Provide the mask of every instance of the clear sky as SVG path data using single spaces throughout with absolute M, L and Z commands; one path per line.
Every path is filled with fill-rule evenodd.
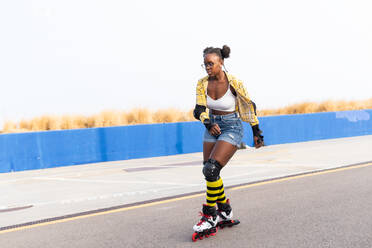
M 134 107 L 146 107 L 152 109 L 174 107 L 185 111 L 195 106 L 195 87 L 198 79 L 206 75 L 201 66 L 203 49 L 208 46 L 221 46 L 227 43 L 231 48 L 231 57 L 225 61 L 228 71 L 244 81 L 250 95 L 260 108 L 274 108 L 301 101 L 344 100 L 359 100 L 372 98 L 372 0 L 314 0 L 310 1 L 288 0 L 232 1 L 183 1 L 63 0 L 6 0 L 0 2 L 0 126 L 5 119 L 16 120 L 47 114 L 92 114 L 107 109 L 129 110 Z

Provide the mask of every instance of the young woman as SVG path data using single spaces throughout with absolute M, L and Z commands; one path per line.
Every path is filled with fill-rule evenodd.
M 208 75 L 198 81 L 196 91 L 196 105 L 194 111 L 194 117 L 202 122 L 206 128 L 203 143 L 203 173 L 205 177 L 207 189 L 206 196 L 206 204 L 203 204 L 202 213 L 202 218 L 193 228 L 196 233 L 202 233 L 216 228 L 217 224 L 221 221 L 228 221 L 232 219 L 233 214 L 232 209 L 225 194 L 222 180 L 220 176 L 220 171 L 227 163 L 236 151 L 243 137 L 243 128 L 241 120 L 249 122 L 252 127 L 255 146 L 257 149 L 263 145 L 263 137 L 258 125 L 259 123 L 255 111 L 255 105 L 250 99 L 242 82 L 233 76 L 224 71 L 224 59 L 229 57 L 230 53 L 230 48 L 224 44 L 223 49 L 210 47 L 203 50 L 204 63 L 203 65 Z M 218 209 L 214 208 L 217 203 Z M 209 113 L 206 112 L 208 107 Z

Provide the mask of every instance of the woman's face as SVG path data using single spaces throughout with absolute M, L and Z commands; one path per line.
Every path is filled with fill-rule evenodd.
M 221 71 L 222 70 L 221 68 L 223 64 L 222 59 L 217 55 L 213 53 L 212 53 L 204 56 L 204 65 L 208 76 L 213 76 L 211 77 L 218 75 Z

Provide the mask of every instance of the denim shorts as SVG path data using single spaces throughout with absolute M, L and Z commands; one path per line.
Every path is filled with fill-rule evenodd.
M 230 143 L 235 146 L 239 146 L 242 140 L 243 136 L 243 127 L 242 122 L 237 113 L 235 113 L 224 115 L 214 115 L 210 113 L 209 116 L 210 119 L 212 124 L 216 122 L 219 126 L 221 130 L 221 134 L 220 134 L 216 136 L 211 135 L 207 129 L 205 129 L 204 137 L 203 142 L 217 142 L 218 140 L 222 140 Z

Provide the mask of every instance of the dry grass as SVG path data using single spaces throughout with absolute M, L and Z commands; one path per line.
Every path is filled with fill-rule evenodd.
M 258 116 L 280 115 L 289 114 L 301 114 L 308 113 L 329 112 L 340 111 L 351 110 L 372 109 L 372 98 L 367 100 L 355 101 L 337 101 L 329 100 L 318 103 L 316 102 L 307 102 L 299 103 L 276 109 L 258 110 Z
M 34 118 L 30 120 L 22 120 L 18 123 L 7 121 L 4 124 L 3 129 L 0 133 L 14 133 L 36 131 L 73 129 L 116 126 L 139 124 L 176 122 L 195 121 L 191 110 L 187 111 L 181 111 L 173 108 L 154 111 L 142 108 L 135 108 L 128 112 L 124 111 L 108 110 L 92 116 L 75 115 L 53 116 L 43 116 Z M 307 102 L 290 105 L 285 107 L 276 109 L 258 110 L 258 116 L 310 113 L 336 111 L 353 110 L 368 109 L 372 109 L 372 98 L 364 101 L 332 101 L 330 100 L 318 103 L 314 102 Z
M 4 121 L 3 129 L 0 133 L 14 133 L 36 131 L 58 130 L 69 129 L 75 129 L 99 127 L 119 126 L 140 124 L 159 123 L 194 121 L 194 118 L 192 114 L 192 110 L 188 111 L 182 111 L 175 109 L 167 109 L 152 111 L 142 108 L 136 108 L 127 112 L 125 111 L 109 110 L 91 116 L 75 115 L 54 116 L 49 115 L 33 118 L 29 120 L 22 120 L 18 123 L 11 121 Z

